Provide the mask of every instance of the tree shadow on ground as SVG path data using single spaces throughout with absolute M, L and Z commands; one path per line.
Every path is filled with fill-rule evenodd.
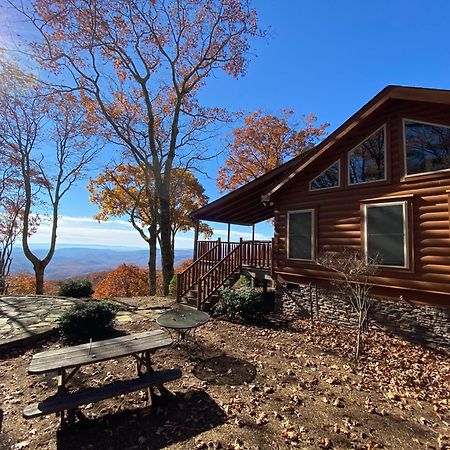
M 252 382 L 256 376 L 256 369 L 254 365 L 242 359 L 226 356 L 219 356 L 204 360 L 197 364 L 193 370 L 193 374 L 199 379 L 207 382 L 211 384 L 222 385 L 230 385 L 234 386 Z
M 95 418 L 90 418 L 57 432 L 57 448 L 67 450 L 85 448 L 106 448 L 121 449 L 134 448 L 161 449 L 173 444 L 188 440 L 225 422 L 226 415 L 216 402 L 205 391 L 190 391 L 186 393 L 177 393 L 169 398 L 159 399 L 152 407 L 150 412 L 146 409 L 139 409 L 128 410 Z

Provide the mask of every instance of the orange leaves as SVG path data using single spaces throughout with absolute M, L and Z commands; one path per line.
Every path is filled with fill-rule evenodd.
M 145 190 L 147 184 L 150 188 L 150 196 L 153 191 L 153 175 L 149 173 L 147 182 L 144 173 L 140 167 L 129 164 L 122 164 L 112 169 L 107 169 L 95 179 L 91 179 L 88 188 L 90 194 L 90 201 L 97 204 L 101 210 L 95 217 L 99 220 L 107 220 L 109 216 L 127 216 L 136 221 L 139 226 L 144 227 L 150 225 L 152 221 L 156 220 L 153 213 L 148 194 Z M 203 187 L 198 180 L 191 172 L 180 169 L 173 169 L 170 188 L 171 192 L 170 203 L 171 208 L 172 232 L 185 231 L 193 227 L 193 223 L 188 214 L 206 204 L 208 200 Z M 207 225 L 203 225 L 200 231 L 208 236 L 211 231 Z
M 148 295 L 149 285 L 148 272 L 145 270 L 133 265 L 122 264 L 114 270 L 110 272 L 99 282 L 94 291 L 93 298 L 98 299 L 118 297 L 126 297 L 143 296 Z
M 316 125 L 317 118 L 312 114 L 300 117 L 303 122 L 300 126 L 297 122 L 292 122 L 295 112 L 289 109 L 284 109 L 279 116 L 265 115 L 259 110 L 247 115 L 244 119 L 244 125 L 233 130 L 233 136 L 227 147 L 228 156 L 224 166 L 220 169 L 217 183 L 219 190 L 225 191 L 234 189 L 272 170 L 303 151 L 312 147 L 316 144 L 320 137 L 324 135 L 328 124 Z

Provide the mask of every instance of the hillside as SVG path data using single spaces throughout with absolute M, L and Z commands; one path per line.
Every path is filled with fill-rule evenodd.
M 94 272 L 106 272 L 112 270 L 122 263 L 131 264 L 135 264 L 141 267 L 146 267 L 148 259 L 148 250 L 117 250 L 106 248 L 76 247 L 66 248 L 63 247 L 56 250 L 53 258 L 46 270 L 46 278 L 52 280 L 57 280 L 85 276 Z M 25 257 L 21 248 L 15 248 L 13 255 L 13 261 L 11 270 L 11 274 L 15 274 L 23 272 L 32 272 L 32 267 L 29 261 Z M 181 249 L 175 251 L 175 266 L 183 261 L 192 257 L 192 250 L 186 249 Z M 41 249 L 33 249 L 39 257 L 43 256 L 47 250 Z M 160 269 L 160 258 L 158 255 L 157 265 Z

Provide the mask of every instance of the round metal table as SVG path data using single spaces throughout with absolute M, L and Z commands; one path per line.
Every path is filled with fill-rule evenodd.
M 204 325 L 211 319 L 208 313 L 191 308 L 178 308 L 165 312 L 156 319 L 157 324 L 164 328 L 166 328 L 172 336 L 172 331 L 175 333 L 174 346 L 185 346 L 189 353 L 189 357 L 191 357 L 191 349 L 188 344 L 189 340 L 203 352 L 203 350 L 199 344 L 195 336 L 195 330 L 199 327 Z

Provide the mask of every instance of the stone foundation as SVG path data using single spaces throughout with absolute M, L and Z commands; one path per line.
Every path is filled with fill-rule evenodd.
M 370 325 L 383 329 L 396 336 L 433 347 L 441 350 L 450 351 L 450 308 L 414 304 L 403 301 L 397 301 L 377 299 L 371 299 L 370 303 L 369 318 Z M 317 296 L 313 296 L 311 303 L 310 292 L 308 286 L 288 285 L 286 286 L 279 285 L 276 289 L 276 309 L 291 317 L 304 318 L 313 318 L 343 326 L 351 326 L 356 323 L 356 314 L 350 304 L 332 292 L 318 289 Z

